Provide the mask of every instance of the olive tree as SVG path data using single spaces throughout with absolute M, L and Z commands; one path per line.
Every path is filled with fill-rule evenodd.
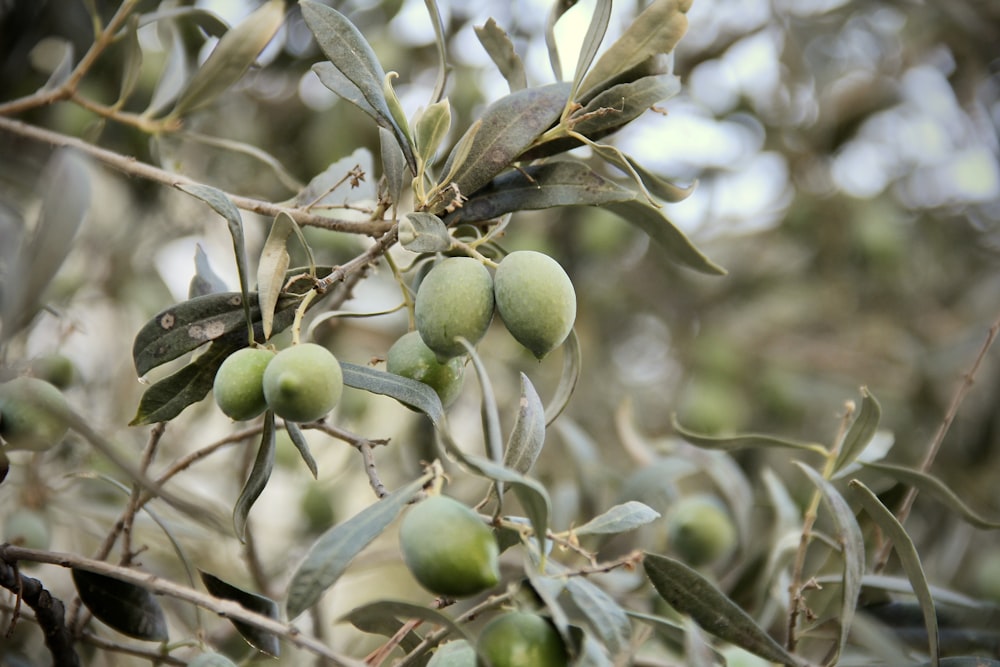
M 343 12 L 314 0 L 267 0 L 234 25 L 197 6 L 125 0 L 115 7 L 88 1 L 70 11 L 93 29 L 79 56 L 72 41 L 33 33 L 36 57 L 51 60 L 48 79 L 0 101 L 0 126 L 16 192 L 3 211 L 0 424 L 4 541 L 0 554 L 6 641 L 0 653 L 9 664 L 250 664 L 278 658 L 291 664 L 399 665 L 932 664 L 981 664 L 997 634 L 981 623 L 995 608 L 931 584 L 905 521 L 919 490 L 982 531 L 998 528 L 928 470 L 998 328 L 994 325 L 919 468 L 881 462 L 893 444 L 874 393 L 866 388 L 846 403 L 834 432 L 801 439 L 756 433 L 706 433 L 674 417 L 671 437 L 657 441 L 636 426 L 628 403 L 606 395 L 621 445 L 588 431 L 573 404 L 580 384 L 601 385 L 587 364 L 608 354 L 584 326 L 592 295 L 576 291 L 574 270 L 538 227 L 593 224 L 595 211 L 621 219 L 648 240 L 655 262 L 718 281 L 735 280 L 670 221 L 669 210 L 696 188 L 665 179 L 614 144 L 615 134 L 680 92 L 674 52 L 687 30 L 690 1 L 652 0 L 612 35 L 612 2 L 593 2 L 573 71 L 563 70 L 556 31 L 576 2 L 554 2 L 543 33 L 552 75 L 538 82 L 518 52 L 523 43 L 491 18 L 474 29 L 506 89 L 489 100 L 470 99 L 454 50 L 453 29 L 434 0 L 424 2 L 436 38 L 425 70 L 371 36 L 398 5 Z M 226 240 L 228 274 L 199 246 L 183 299 L 164 289 L 164 280 L 182 271 L 176 261 L 148 270 L 163 246 L 189 231 Z M 292 72 L 340 99 L 327 111 L 309 109 L 288 93 Z M 786 478 L 742 455 L 748 452 L 797 457 Z M 268 45 L 281 30 L 312 46 L 272 53 Z M 59 344 L 83 330 L 86 353 L 59 354 Z M 971 633 L 958 649 L 942 650 L 944 636 L 958 627 Z M 629 465 L 607 466 L 620 447 Z M 402 61 L 389 72 L 380 58 Z

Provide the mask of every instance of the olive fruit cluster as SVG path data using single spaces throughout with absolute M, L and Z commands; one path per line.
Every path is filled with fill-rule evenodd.
M 399 539 L 404 561 L 416 580 L 430 592 L 447 597 L 465 597 L 474 595 L 496 585 L 499 580 L 499 549 L 492 532 L 469 507 L 447 496 L 436 495 L 428 498 L 409 509 L 401 521 Z
M 337 404 L 343 391 L 343 376 L 341 367 L 335 356 L 324 347 L 310 342 L 291 346 L 277 353 L 261 348 L 244 348 L 227 357 L 216 373 L 213 388 L 213 394 L 217 404 L 226 415 L 237 421 L 252 419 L 270 407 L 278 417 L 295 422 L 306 422 L 321 418 Z
M 428 663 L 429 667 L 564 667 L 569 664 L 569 657 L 562 640 L 550 622 L 535 613 L 517 611 L 503 614 L 491 620 L 481 631 L 475 648 L 466 640 L 456 640 L 441 645 Z M 477 649 L 481 657 L 489 661 L 485 663 L 477 655 Z
M 436 265 L 425 277 L 418 290 L 414 312 L 417 330 L 422 340 L 441 362 L 464 354 L 465 349 L 455 338 L 460 336 L 476 345 L 484 336 L 496 311 L 513 337 L 541 360 L 567 338 L 574 324 L 576 312 L 576 297 L 572 282 L 559 264 L 548 256 L 536 251 L 516 251 L 501 259 L 493 277 L 481 262 L 467 257 L 448 258 Z
M 47 450 L 62 441 L 68 430 L 69 406 L 61 391 L 51 383 L 41 379 L 26 376 L 13 379 L 0 385 L 0 434 L 8 448 L 41 451 Z

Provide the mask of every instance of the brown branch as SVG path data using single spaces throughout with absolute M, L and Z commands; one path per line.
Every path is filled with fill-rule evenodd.
M 277 635 L 305 650 L 327 658 L 336 665 L 346 667 L 364 667 L 363 663 L 333 651 L 317 640 L 304 634 L 296 627 L 252 611 L 234 601 L 221 599 L 132 568 L 126 568 L 78 556 L 74 554 L 27 549 L 10 545 L 0 545 L 0 561 L 10 563 L 23 560 L 82 570 L 110 577 L 148 590 L 154 594 L 168 596 L 204 608 L 232 621 L 238 621 L 263 631 Z
M 44 587 L 40 581 L 20 574 L 17 567 L 17 560 L 4 557 L 0 561 L 0 585 L 14 593 L 33 610 L 36 621 L 42 629 L 46 645 L 53 658 L 53 664 L 68 667 L 77 667 L 81 664 L 73 646 L 73 638 L 65 622 L 65 608 L 62 601 L 52 596 Z M 17 618 L 16 613 L 12 620 L 12 628 Z
M 99 147 L 77 138 L 34 126 L 14 119 L 0 117 L 0 129 L 30 139 L 59 147 L 73 148 L 118 171 L 175 188 L 181 186 L 204 185 L 194 180 L 139 161 L 134 157 L 124 155 Z M 227 193 L 229 198 L 237 208 L 273 218 L 282 213 L 287 214 L 300 225 L 318 227 L 331 230 L 373 236 L 382 235 L 393 228 L 393 223 L 386 221 L 348 221 L 312 213 L 300 207 L 288 206 L 243 196 Z

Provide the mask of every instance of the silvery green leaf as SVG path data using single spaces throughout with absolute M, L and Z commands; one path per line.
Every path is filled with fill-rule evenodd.
M 416 152 L 426 164 L 432 163 L 436 152 L 447 135 L 451 125 L 451 110 L 449 101 L 445 99 L 429 106 L 422 112 L 416 122 L 415 129 L 415 144 Z
M 287 239 L 294 231 L 296 224 L 287 213 L 282 212 L 274 219 L 260 256 L 257 273 L 258 292 L 257 296 L 265 341 L 271 338 L 274 316 L 280 294 L 284 286 L 284 278 L 290 262 L 290 258 L 287 248 Z
M 392 132 L 382 127 L 378 127 L 382 164 L 382 169 L 390 199 L 394 206 L 398 206 L 406 178 L 405 172 L 407 169 L 403 154 Z
M 496 22 L 493 18 L 489 18 L 483 26 L 474 26 L 475 33 L 484 48 L 507 82 L 511 92 L 527 88 L 527 80 L 524 65 L 509 36 Z
M 861 387 L 862 406 L 845 436 L 834 465 L 834 471 L 839 471 L 854 462 L 865 450 L 877 431 L 881 416 L 881 408 L 878 402 L 866 387 Z
M 635 81 L 614 85 L 596 96 L 570 116 L 569 122 L 574 130 L 588 137 L 603 136 L 610 130 L 619 128 L 635 119 L 654 105 L 676 95 L 681 89 L 680 78 L 672 74 L 662 74 L 640 78 Z
M 526 375 L 521 373 L 521 392 L 518 410 L 504 453 L 504 466 L 524 474 L 530 471 L 542 450 L 544 444 L 546 427 L 544 407 L 535 389 Z
M 401 245 L 409 251 L 418 253 L 437 252 L 444 252 L 451 248 L 452 238 L 444 222 L 436 216 L 423 212 L 412 212 L 407 214 L 400 220 L 398 230 L 398 238 Z
M 574 97 L 583 81 L 585 75 L 599 49 L 609 25 L 612 9 L 612 0 L 596 0 L 594 11 L 581 47 L 573 80 L 573 89 Z
M 274 415 L 273 411 L 267 410 L 265 414 L 264 426 L 261 440 L 253 466 L 235 505 L 233 513 L 234 526 L 236 535 L 242 543 L 245 539 L 246 526 L 250 510 L 268 483 L 273 468 L 276 442 L 276 435 Z
M 572 530 L 577 535 L 588 534 L 615 534 L 629 531 L 658 519 L 661 515 L 647 505 L 637 501 L 628 501 L 622 504 L 616 505 L 579 527 Z

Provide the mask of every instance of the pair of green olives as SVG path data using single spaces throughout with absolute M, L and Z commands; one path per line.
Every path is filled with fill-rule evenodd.
M 291 346 L 277 353 L 263 348 L 244 348 L 228 356 L 218 369 L 213 386 L 213 393 L 216 403 L 227 416 L 238 421 L 253 419 L 269 408 L 278 416 L 288 421 L 305 422 L 317 420 L 325 415 L 339 402 L 343 389 L 343 375 L 339 362 L 328 349 L 313 343 L 306 343 Z
M 459 335 L 475 345 L 484 337 L 496 309 L 512 337 L 541 360 L 567 338 L 574 324 L 576 312 L 576 297 L 572 282 L 559 264 L 549 256 L 535 251 L 515 251 L 502 258 L 493 277 L 481 262 L 467 257 L 448 258 L 435 266 L 422 281 L 416 297 L 415 310 L 416 327 L 423 341 L 441 361 L 464 354 L 466 350 L 456 339 Z
M 458 640 L 446 643 L 439 648 L 429 662 L 427 667 L 564 667 L 569 664 L 569 658 L 563 642 L 550 622 L 544 618 L 534 613 L 518 611 L 506 613 L 491 620 L 483 629 L 478 638 L 475 649 L 467 640 Z M 477 658 L 477 649 L 482 658 Z

